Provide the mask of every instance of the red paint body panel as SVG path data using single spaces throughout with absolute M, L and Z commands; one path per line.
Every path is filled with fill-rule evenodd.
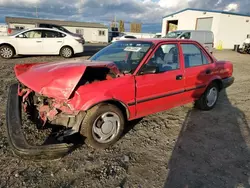
M 118 101 L 121 103 L 128 109 L 129 113 L 129 119 L 133 119 L 135 116 L 135 107 L 134 105 L 129 107 L 128 105 L 129 103 L 133 103 L 135 100 L 135 80 L 133 75 L 128 75 L 121 77 L 110 80 L 107 80 L 93 83 L 88 85 L 84 85 L 78 88 L 71 99 L 67 103 L 76 109 L 85 111 L 94 105 L 103 102 L 111 100 Z
M 140 117 L 165 110 L 179 105 L 182 103 L 183 97 L 183 92 L 184 84 L 184 80 L 176 80 L 176 75 L 182 75 L 182 70 L 177 70 L 175 71 L 171 71 L 158 74 L 150 75 L 136 76 L 136 86 L 137 92 L 136 99 L 138 102 L 136 106 L 137 116 Z M 167 97 L 158 97 L 160 96 L 169 96 Z M 146 100 L 148 99 L 154 99 L 152 100 Z M 170 95 L 174 93 L 177 94 Z
M 143 116 L 162 111 L 169 109 L 182 104 L 183 102 L 183 96 L 184 84 L 184 80 L 176 80 L 176 76 L 184 74 L 184 67 L 180 60 L 180 67 L 178 70 L 174 70 L 156 74 L 142 75 L 136 75 L 136 99 L 137 103 L 136 107 L 137 113 L 137 117 L 143 117 Z M 178 43 L 175 41 L 163 42 L 157 43 L 155 48 L 152 52 L 148 59 L 150 59 L 157 49 L 161 44 L 176 44 L 178 47 Z M 179 54 L 179 60 L 181 57 Z M 168 96 L 166 97 L 160 97 L 162 96 Z M 176 93 L 173 95 L 171 94 Z M 154 100 L 147 100 L 152 99 Z
M 112 100 L 120 102 L 127 110 L 128 114 L 128 119 L 131 120 L 171 108 L 194 100 L 200 97 L 205 90 L 209 83 L 216 79 L 220 80 L 232 76 L 233 67 L 230 62 L 217 61 L 214 57 L 207 53 L 203 47 L 199 43 L 189 40 L 149 39 L 137 40 L 140 41 L 148 41 L 156 44 L 147 53 L 133 74 L 121 75 L 115 64 L 111 62 L 99 62 L 81 61 L 83 60 L 61 62 L 20 65 L 16 65 L 15 70 L 17 78 L 25 85 L 36 92 L 60 101 L 66 102 L 69 107 L 72 111 L 85 111 L 98 103 Z M 180 69 L 157 74 L 137 75 L 140 69 L 150 58 L 158 46 L 167 43 L 173 43 L 177 44 L 179 49 Z M 181 42 L 196 44 L 211 59 L 210 64 L 184 69 L 184 59 L 180 45 Z M 118 76 L 109 80 L 99 81 L 89 84 L 77 86 L 87 67 L 107 67 Z M 178 75 L 182 75 L 183 79 L 179 80 L 175 79 Z M 205 74 L 208 69 L 212 70 L 210 74 Z
M 119 71 L 115 65 L 111 62 L 99 62 L 91 63 L 90 61 L 74 60 L 69 61 L 48 63 L 24 64 L 19 64 L 15 66 L 15 72 L 18 79 L 22 83 L 36 92 L 48 97 L 60 99 L 68 99 L 74 90 L 79 81 L 83 75 L 87 67 L 108 67 L 113 70 L 114 73 L 119 74 Z

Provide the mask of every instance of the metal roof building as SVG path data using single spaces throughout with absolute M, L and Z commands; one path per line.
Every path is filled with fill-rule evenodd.
M 11 28 L 16 28 L 21 29 L 32 28 L 36 26 L 36 24 L 40 23 L 47 24 L 54 24 L 62 26 L 74 33 L 78 33 L 83 35 L 83 36 L 87 42 L 108 42 L 108 27 L 104 25 L 99 23 L 83 22 L 66 21 L 60 20 L 39 19 L 30 18 L 14 17 L 7 17 L 5 19 L 7 25 Z
M 250 32 L 250 15 L 231 12 L 212 10 L 198 9 L 189 8 L 164 16 L 162 22 L 162 35 L 165 36 L 169 31 L 178 30 L 209 30 L 213 31 L 215 40 L 215 47 L 222 45 L 222 47 L 226 49 L 233 49 L 235 44 L 242 45 L 245 39 Z

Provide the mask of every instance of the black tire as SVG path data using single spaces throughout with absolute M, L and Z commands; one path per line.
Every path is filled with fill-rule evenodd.
M 4 45 L 0 47 L 0 56 L 5 59 L 11 59 L 15 54 L 15 50 L 13 49 L 14 48 L 8 45 Z
M 65 58 L 71 58 L 74 54 L 73 49 L 72 48 L 68 46 L 63 46 L 65 47 L 62 47 L 60 51 L 60 55 Z
M 218 84 L 217 84 L 214 82 L 210 84 L 207 88 L 203 95 L 195 102 L 195 107 L 196 107 L 201 110 L 206 111 L 212 110 L 215 106 L 217 103 L 219 95 L 219 89 Z M 208 105 L 207 97 L 209 93 L 211 90 L 211 88 L 214 92 L 216 89 L 217 93 L 217 96 L 215 101 L 212 105 Z
M 96 149 L 105 149 L 109 147 L 115 143 L 119 140 L 123 132 L 125 123 L 124 116 L 121 110 L 117 107 L 111 104 L 105 103 L 103 103 L 95 106 L 89 110 L 88 110 L 86 115 L 82 123 L 80 132 L 86 139 L 85 141 L 87 145 Z M 108 112 L 113 113 L 119 117 L 120 123 L 120 125 L 116 132 L 115 136 L 110 141 L 106 143 L 102 143 L 97 140 L 95 134 L 94 132 L 93 134 L 94 125 L 102 115 Z M 104 124 L 100 125 L 103 126 L 103 125 Z

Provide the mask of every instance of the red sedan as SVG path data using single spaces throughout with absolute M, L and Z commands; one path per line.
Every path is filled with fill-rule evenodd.
M 229 61 L 218 61 L 197 42 L 189 40 L 148 39 L 142 40 L 134 40 L 118 41 L 106 47 L 94 55 L 88 60 L 73 60 L 60 62 L 16 65 L 15 72 L 19 83 L 11 86 L 10 91 L 7 110 L 7 125 L 11 144 L 18 154 L 25 155 L 31 154 L 49 156 L 53 149 L 62 153 L 70 149 L 63 144 L 49 146 L 49 148 L 44 147 L 42 152 L 35 146 L 29 146 L 25 139 L 21 138 L 20 100 L 23 110 L 38 120 L 42 126 L 51 125 L 60 125 L 65 127 L 64 136 L 80 132 L 85 137 L 88 144 L 95 148 L 106 148 L 113 144 L 120 138 L 127 121 L 132 120 L 188 103 L 195 102 L 195 106 L 202 110 L 211 110 L 216 104 L 220 91 L 234 83 L 233 66 Z

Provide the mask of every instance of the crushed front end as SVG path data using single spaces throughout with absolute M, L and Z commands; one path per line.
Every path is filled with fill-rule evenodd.
M 18 96 L 21 97 L 23 111 L 27 113 L 31 119 L 36 122 L 38 128 L 44 127 L 47 124 L 55 126 L 62 126 L 64 127 L 73 134 L 78 132 L 82 121 L 85 115 L 85 112 L 79 111 L 76 110 L 67 103 L 67 100 L 63 100 L 51 98 L 42 95 L 28 88 L 22 84 L 18 84 Z
M 10 86 L 8 99 L 7 104 L 6 121 L 7 119 L 7 134 L 10 146 L 11 146 L 15 154 L 24 158 L 45 159 L 54 159 L 62 157 L 67 154 L 75 148 L 74 144 L 63 143 L 46 145 L 34 146 L 28 143 L 23 132 L 22 125 L 22 111 L 27 113 L 30 117 L 38 123 L 38 127 L 42 127 L 47 124 L 64 126 L 72 132 L 76 132 L 76 130 L 73 130 L 79 128 L 81 122 L 85 114 L 83 113 L 72 111 L 69 106 L 62 102 L 47 98 L 40 95 L 28 88 L 21 84 L 14 84 Z
M 19 83 L 10 86 L 6 115 L 7 117 L 7 123 L 8 137 L 11 145 L 16 154 L 23 157 L 31 157 L 45 159 L 58 158 L 72 150 L 75 146 L 71 144 L 57 144 L 37 146 L 31 146 L 27 141 L 22 130 L 22 112 L 25 112 L 32 121 L 34 121 L 38 129 L 49 127 L 60 127 L 60 131 L 57 135 L 57 140 L 64 141 L 65 137 L 78 133 L 83 120 L 85 118 L 86 112 L 79 107 L 82 99 L 78 94 L 77 89 L 96 82 L 109 80 L 117 77 L 122 76 L 113 62 L 100 62 L 92 63 L 88 61 L 76 60 L 47 63 L 19 64 L 14 67 L 15 73 Z

